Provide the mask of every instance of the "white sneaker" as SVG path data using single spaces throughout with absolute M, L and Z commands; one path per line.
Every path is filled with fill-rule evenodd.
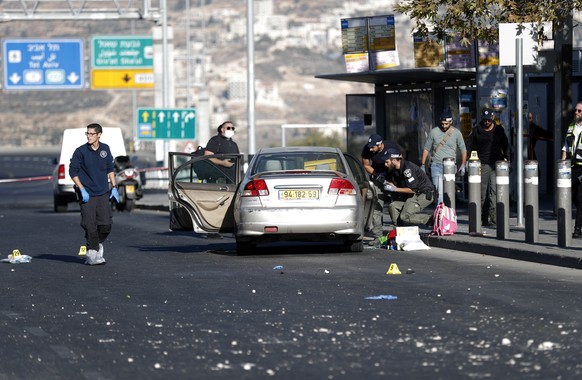
M 103 244 L 99 243 L 99 248 L 96 261 L 97 261 L 97 264 L 103 264 L 106 262 L 103 256 L 104 250 Z
M 104 264 L 105 260 L 101 257 L 100 259 L 99 254 L 99 252 L 95 250 L 88 250 L 86 255 L 86 259 L 85 264 L 88 265 L 95 265 Z
M 98 253 L 96 250 L 88 250 L 86 254 L 86 258 L 85 263 L 87 265 L 96 265 L 96 261 Z

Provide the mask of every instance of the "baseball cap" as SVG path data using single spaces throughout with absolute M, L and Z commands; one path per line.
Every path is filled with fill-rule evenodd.
M 495 113 L 491 110 L 489 109 L 484 109 L 481 114 L 481 119 L 484 120 L 490 120 L 494 114 Z
M 402 157 L 401 151 L 395 148 L 390 148 L 388 149 L 387 149 L 384 155 L 384 158 L 385 160 L 390 159 L 401 159 Z
M 440 120 L 445 121 L 452 121 L 452 113 L 449 109 L 443 111 L 440 117 Z
M 381 136 L 377 134 L 374 134 L 370 136 L 368 140 L 367 147 L 370 148 L 381 144 L 383 140 Z

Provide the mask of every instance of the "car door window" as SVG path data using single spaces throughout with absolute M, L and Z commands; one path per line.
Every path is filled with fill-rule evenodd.
M 176 153 L 170 153 L 170 187 L 174 200 L 182 207 L 186 208 L 192 217 L 192 222 L 201 229 L 210 232 L 230 232 L 233 226 L 232 203 L 239 183 L 242 177 L 243 156 L 236 154 L 225 154 L 195 157 L 191 155 Z M 234 163 L 231 168 L 222 167 L 212 161 L 213 158 L 223 160 L 229 159 Z

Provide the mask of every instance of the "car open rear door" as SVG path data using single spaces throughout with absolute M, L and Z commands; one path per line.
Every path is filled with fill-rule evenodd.
M 233 203 L 239 183 L 242 179 L 243 155 L 239 154 L 222 154 L 202 156 L 195 156 L 185 153 L 169 152 L 169 175 L 170 209 L 171 217 L 170 228 L 174 230 L 193 230 L 197 232 L 233 232 L 234 228 Z M 212 159 L 229 160 L 235 164 L 230 168 L 218 165 Z

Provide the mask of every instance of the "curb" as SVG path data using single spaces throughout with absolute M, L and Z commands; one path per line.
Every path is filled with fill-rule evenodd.
M 426 235 L 420 238 L 430 247 L 434 247 L 474 253 L 479 254 L 532 262 L 576 269 L 582 269 L 582 253 L 577 255 L 572 252 L 564 252 L 564 248 L 542 244 L 534 245 L 521 242 L 515 242 L 507 241 L 507 246 L 501 246 L 498 244 L 489 243 L 483 238 L 474 242 L 462 241 L 449 237 L 445 237 Z M 493 241 L 499 242 L 497 239 Z M 511 245 L 519 245 L 519 247 Z

